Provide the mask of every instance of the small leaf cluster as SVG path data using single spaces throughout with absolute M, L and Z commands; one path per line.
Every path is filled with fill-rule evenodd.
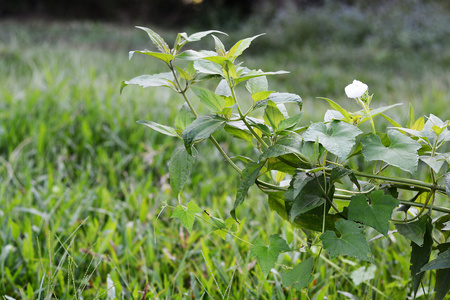
M 410 105 L 407 126 L 402 126 L 385 113 L 399 104 L 375 108 L 370 107 L 374 96 L 368 93 L 367 86 L 357 80 L 358 90 L 350 96 L 361 106 L 361 111 L 351 112 L 332 100 L 323 98 L 331 107 L 320 122 L 301 124 L 303 103 L 300 95 L 269 90 L 268 76 L 286 74 L 284 71 L 267 72 L 245 67 L 238 59 L 259 35 L 239 40 L 228 51 L 218 36 L 225 33 L 213 30 L 190 34 L 179 33 L 172 49 L 157 33 L 148 28 L 138 27 L 146 32 L 158 51 L 141 50 L 130 52 L 130 59 L 136 53 L 150 56 L 166 64 L 170 72 L 139 76 L 121 83 L 121 90 L 128 85 L 169 88 L 181 96 L 180 109 L 172 127 L 149 121 L 138 122 L 163 134 L 181 139 L 183 145 L 173 152 L 169 168 L 170 186 L 178 199 L 195 163 L 199 143 L 208 139 L 241 178 L 230 215 L 239 223 L 238 207 L 244 204 L 251 186 L 256 185 L 267 197 L 270 208 L 294 226 L 316 233 L 323 248 L 331 259 L 343 255 L 374 263 L 378 260 L 372 254 L 366 235 L 369 227 L 385 236 L 392 234 L 388 229 L 394 224 L 399 234 L 411 240 L 411 262 L 412 294 L 416 293 L 425 271 L 436 270 L 436 298 L 441 299 L 449 292 L 449 286 L 445 283 L 450 274 L 448 228 L 450 209 L 436 205 L 437 198 L 447 203 L 450 195 L 450 170 L 442 172 L 444 166 L 448 167 L 450 160 L 447 143 L 450 139 L 449 121 L 443 121 L 434 115 L 415 119 L 414 110 Z M 280 253 L 293 251 L 279 235 L 272 235 L 267 246 L 261 239 L 252 244 L 251 253 L 257 259 L 265 277 L 275 265 Z M 172 217 L 178 218 L 190 232 L 193 228 L 194 220 L 206 213 L 217 230 L 232 234 L 229 223 L 213 217 L 192 202 L 188 202 L 186 207 L 179 205 L 174 209 Z M 284 285 L 300 289 L 307 287 L 312 280 L 313 262 L 312 256 L 282 275 Z M 214 133 L 222 131 L 253 146 L 256 154 L 252 157 L 239 156 L 233 159 L 214 138 Z M 185 45 L 211 35 L 214 42 L 214 50 L 185 50 Z M 198 115 L 187 90 L 192 91 L 198 102 L 208 110 L 208 114 Z M 375 118 L 385 118 L 392 125 L 385 132 L 376 130 Z M 213 81 L 214 89 L 196 86 L 203 81 Z M 244 87 L 248 98 L 239 97 L 235 89 Z M 391 168 L 402 177 L 389 177 Z M 438 250 L 438 257 L 430 261 L 434 249 Z M 367 131 L 366 122 L 370 123 L 371 130 Z M 352 90 L 351 85 L 346 88 L 346 93 Z M 426 171 L 418 173 L 419 166 Z M 433 221 L 432 214 L 440 217 Z

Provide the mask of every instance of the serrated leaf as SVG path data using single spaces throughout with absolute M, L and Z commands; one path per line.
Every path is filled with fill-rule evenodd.
M 265 161 L 256 162 L 251 161 L 247 165 L 243 171 L 242 170 L 241 179 L 237 192 L 233 208 L 230 213 L 233 218 L 237 221 L 236 212 L 236 208 L 243 203 L 247 196 L 248 190 L 255 182 L 259 174 L 259 172 L 264 165 Z
M 228 51 L 227 56 L 232 62 L 246 50 L 250 45 L 252 41 L 263 34 L 261 34 L 248 38 L 243 39 L 239 41 Z
M 184 141 L 186 149 L 189 154 L 192 154 L 192 147 L 195 143 L 207 138 L 214 132 L 223 128 L 227 120 L 217 115 L 201 115 L 184 129 L 182 136 Z
M 266 76 L 262 76 L 260 77 L 252 78 L 248 80 L 246 84 L 246 88 L 252 96 L 258 93 L 268 92 L 268 81 Z M 251 97 L 256 101 L 255 98 Z
M 436 259 L 433 260 L 428 263 L 421 268 L 421 271 L 424 271 L 438 269 L 449 269 L 450 267 L 450 249 L 446 251 L 439 254 Z
M 275 144 L 267 148 L 261 155 L 261 159 L 265 159 L 275 157 L 292 153 L 301 154 L 302 140 L 299 136 L 293 134 L 288 136 L 280 138 Z
M 424 265 L 428 263 L 431 253 L 433 242 L 432 235 L 432 231 L 433 227 L 431 223 L 431 220 L 428 215 L 424 215 L 419 219 L 426 224 L 426 231 L 424 237 L 424 241 L 422 246 L 419 246 L 413 242 L 411 244 L 412 247 L 410 263 L 411 261 L 410 271 L 411 269 L 411 276 L 413 280 L 413 290 L 415 295 L 420 285 L 421 280 L 424 274 L 421 269 Z
M 311 124 L 310 126 L 303 135 L 304 140 L 314 142 L 318 139 L 319 143 L 327 150 L 342 159 L 346 159 L 356 142 L 356 137 L 363 133 L 357 127 L 344 122 L 336 120 L 326 124 L 321 122 Z
M 287 103 L 297 103 L 300 107 L 301 108 L 303 103 L 301 97 L 295 94 L 289 93 L 272 93 L 267 99 L 260 101 L 259 101 L 254 105 L 254 109 L 261 108 L 259 107 L 264 107 L 267 105 L 268 101 L 272 101 L 276 104 Z
M 120 92 L 122 92 L 123 88 L 128 85 L 138 85 L 144 87 L 142 88 L 151 87 L 163 86 L 171 88 L 175 88 L 175 85 L 173 83 L 174 78 L 172 73 L 159 73 L 161 74 L 145 75 L 138 76 L 128 81 L 123 81 L 121 87 Z
M 202 88 L 198 87 L 191 87 L 191 88 L 196 95 L 200 100 L 207 108 L 213 112 L 221 112 L 225 107 L 226 103 L 225 99 L 219 96 L 207 89 Z
M 345 255 L 357 258 L 365 261 L 374 262 L 372 255 L 364 234 L 364 227 L 359 226 L 356 222 L 340 219 L 335 223 L 336 229 L 341 233 L 340 237 L 337 237 L 335 232 L 331 231 L 327 231 L 320 236 L 324 249 L 327 251 L 331 259 L 332 259 L 340 255 Z
M 184 146 L 177 148 L 172 155 L 169 164 L 169 171 L 170 185 L 172 189 L 173 194 L 177 197 L 180 192 L 185 184 L 188 178 L 192 168 L 195 162 L 195 158 L 187 153 Z
M 138 124 L 141 124 L 146 126 L 152 129 L 164 134 L 168 136 L 178 137 L 179 139 L 179 136 L 174 128 L 156 123 L 157 122 L 147 121 L 137 121 Z
M 256 257 L 259 264 L 265 277 L 269 274 L 270 270 L 274 267 L 278 257 L 280 253 L 284 252 L 291 251 L 285 240 L 278 235 L 271 235 L 269 238 L 269 244 L 267 247 L 264 243 L 262 239 L 256 240 L 251 249 L 250 255 Z
M 382 143 L 381 138 L 373 134 L 372 134 L 363 138 L 362 141 L 363 148 L 362 153 L 366 161 L 380 160 L 386 163 L 412 173 L 410 174 L 415 174 L 417 168 L 419 156 L 418 157 L 417 151 L 422 147 L 416 141 L 394 130 L 389 130 L 387 134 L 390 140 L 390 145 L 386 148 Z
M 264 115 L 264 120 L 266 125 L 270 126 L 276 131 L 280 122 L 285 119 L 284 115 L 282 113 L 278 108 L 274 102 L 270 101 L 269 101 L 266 107 Z
M 396 227 L 399 233 L 409 239 L 413 242 L 419 246 L 422 246 L 424 242 L 424 238 L 426 231 L 426 222 L 425 222 L 421 219 L 418 220 L 413 222 L 412 222 L 404 224 L 395 224 Z
M 147 33 L 151 40 L 154 45 L 163 53 L 165 53 L 170 54 L 170 50 L 168 45 L 164 40 L 162 37 L 152 30 L 148 28 L 139 26 L 136 26 L 136 28 L 143 30 Z
M 294 285 L 293 287 L 298 290 L 300 290 L 306 287 L 313 281 L 314 277 L 311 273 L 313 269 L 314 265 L 313 257 L 311 257 L 297 265 L 291 270 L 281 274 L 282 284 L 287 287 L 288 286 Z
M 202 213 L 203 211 L 198 206 L 198 205 L 191 201 L 187 203 L 187 207 L 185 209 L 183 206 L 179 205 L 176 207 L 172 214 L 171 218 L 179 218 L 185 228 L 190 232 L 192 231 L 193 226 L 195 219 L 195 214 L 198 213 Z
M 184 104 L 179 111 L 176 117 L 174 122 L 176 127 L 179 132 L 183 132 L 188 125 L 192 123 L 195 119 L 195 116 L 187 103 L 184 103 Z
M 349 212 L 348 216 L 350 220 L 358 221 L 375 229 L 384 235 L 387 236 L 389 228 L 389 222 L 391 218 L 392 212 L 399 203 L 398 200 L 389 195 L 385 195 L 383 191 L 379 190 L 371 193 L 369 196 L 371 198 L 372 204 L 368 203 L 365 195 L 352 196 L 351 201 L 348 207 Z
M 158 59 L 163 61 L 168 64 L 174 59 L 174 56 L 171 54 L 156 52 L 154 52 L 146 50 L 136 50 L 134 51 L 130 51 L 129 54 L 129 61 L 133 57 L 135 53 L 143 54 L 154 57 Z

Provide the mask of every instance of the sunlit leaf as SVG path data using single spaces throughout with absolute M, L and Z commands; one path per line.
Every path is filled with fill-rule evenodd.
M 152 42 L 161 52 L 162 53 L 170 54 L 170 49 L 168 45 L 164 40 L 162 37 L 152 30 L 148 28 L 139 26 L 136 26 L 136 28 L 143 30 L 147 33 L 150 38 Z
M 340 255 L 346 255 L 366 261 L 374 262 L 372 255 L 364 234 L 364 226 L 360 226 L 356 222 L 340 219 L 335 223 L 336 229 L 340 232 L 340 237 L 337 237 L 335 232 L 331 231 L 327 231 L 320 236 L 324 249 L 327 251 L 331 259 L 332 259 Z
M 276 104 L 287 103 L 296 103 L 301 107 L 303 102 L 302 101 L 301 97 L 295 94 L 289 93 L 272 93 L 267 99 L 260 101 L 259 101 L 254 105 L 254 109 L 261 108 L 259 107 L 264 107 L 267 105 L 268 101 L 272 101 Z
M 195 94 L 206 107 L 213 112 L 221 112 L 225 107 L 226 102 L 225 99 L 219 96 L 207 89 L 202 88 L 198 87 L 191 87 L 191 88 Z
M 417 167 L 419 157 L 417 152 L 421 147 L 416 141 L 394 130 L 389 130 L 387 134 L 391 143 L 388 147 L 384 146 L 379 136 L 372 134 L 362 139 L 362 144 L 363 146 L 362 153 L 366 161 L 380 160 L 386 163 L 412 173 L 410 174 L 415 174 Z
M 239 41 L 228 51 L 227 56 L 232 62 L 246 50 L 250 45 L 252 41 L 263 34 L 261 34 L 248 38 L 243 39 Z
M 216 115 L 203 115 L 200 116 L 187 126 L 183 132 L 182 137 L 184 141 L 186 149 L 189 154 L 192 154 L 192 146 L 197 142 L 209 137 L 213 133 L 218 130 L 222 129 L 225 125 L 226 119 Z
M 157 122 L 147 121 L 137 121 L 138 124 L 141 124 L 146 126 L 152 129 L 164 134 L 168 136 L 179 137 L 179 136 L 174 128 L 156 123 Z
M 198 213 L 203 213 L 203 210 L 198 207 L 198 205 L 191 201 L 187 203 L 187 207 L 185 209 L 183 206 L 179 205 L 176 207 L 172 214 L 171 218 L 179 218 L 185 228 L 190 232 L 192 231 L 193 226 L 195 219 L 195 214 Z
M 269 239 L 269 245 L 265 245 L 264 241 L 261 239 L 256 240 L 251 249 L 250 255 L 256 257 L 258 262 L 265 277 L 269 274 L 270 270 L 274 267 L 278 257 L 280 253 L 284 252 L 291 251 L 285 240 L 278 235 L 271 235 Z
M 371 204 L 368 203 L 365 195 L 361 195 L 353 196 L 348 207 L 348 216 L 350 220 L 358 221 L 375 229 L 386 236 L 389 229 L 389 221 L 390 221 L 393 209 L 399 204 L 398 200 L 389 195 L 385 195 L 383 191 L 379 190 L 370 193 Z

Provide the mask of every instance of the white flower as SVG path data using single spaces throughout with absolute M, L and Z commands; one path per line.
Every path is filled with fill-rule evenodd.
M 350 84 L 345 87 L 345 91 L 346 95 L 350 98 L 356 98 L 360 97 L 367 91 L 368 87 L 367 85 L 357 80 L 354 80 L 352 84 Z

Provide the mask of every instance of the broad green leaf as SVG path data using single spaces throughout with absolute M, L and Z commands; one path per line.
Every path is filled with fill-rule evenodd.
M 226 54 L 226 50 L 221 40 L 214 35 L 212 35 L 213 38 L 215 42 L 215 47 L 216 53 L 220 56 L 224 57 Z
M 193 226 L 195 219 L 195 214 L 198 213 L 203 213 L 203 210 L 198 207 L 198 205 L 191 201 L 187 203 L 187 207 L 185 209 L 183 206 L 179 205 L 176 207 L 172 214 L 171 218 L 179 218 L 185 228 L 190 232 L 192 231 Z
M 250 117 L 246 117 L 247 122 L 251 125 L 250 126 L 254 127 L 258 129 L 263 133 L 268 136 L 271 136 L 272 134 L 272 130 L 267 126 L 266 126 L 262 120 Z
M 164 134 L 168 136 L 179 137 L 179 136 L 174 128 L 156 123 L 151 121 L 137 121 L 138 124 L 141 124 L 146 126 L 152 129 Z
M 154 52 L 146 50 L 136 50 L 134 51 L 130 51 L 129 54 L 129 60 L 131 60 L 135 53 L 143 54 L 154 57 L 167 63 L 168 65 L 174 58 L 174 56 L 170 54 L 162 53 L 158 52 Z
M 217 115 L 201 115 L 184 129 L 182 136 L 184 141 L 186 149 L 189 154 L 192 154 L 192 147 L 195 143 L 207 138 L 214 132 L 223 128 L 227 120 Z
M 186 41 L 191 42 L 199 41 L 204 37 L 208 35 L 213 33 L 217 33 L 225 35 L 228 35 L 225 33 L 220 31 L 214 30 L 209 30 L 207 31 L 203 31 L 195 33 L 189 36 L 188 37 L 186 33 L 182 33 L 180 34 Z
M 232 62 L 246 50 L 250 45 L 252 41 L 263 34 L 260 34 L 249 38 L 243 39 L 239 41 L 228 51 L 227 56 Z
M 383 113 L 388 110 L 392 108 L 397 106 L 402 105 L 402 103 L 398 103 L 393 105 L 387 106 L 385 106 L 378 108 L 370 110 L 370 114 L 372 117 L 372 118 Z M 359 123 L 361 123 L 365 122 L 369 120 L 369 118 L 364 111 L 360 111 L 355 114 L 360 114 L 364 116 L 366 116 L 360 120 Z
M 242 172 L 241 176 L 241 180 L 237 192 L 236 197 L 233 208 L 230 213 L 233 218 L 237 221 L 236 212 L 236 208 L 243 203 L 247 195 L 249 189 L 255 182 L 259 174 L 259 172 L 265 163 L 265 161 L 258 162 L 249 162 L 246 167 Z
M 121 85 L 120 92 L 122 92 L 123 88 L 128 85 L 139 85 L 143 87 L 143 88 L 150 87 L 164 86 L 167 87 L 174 89 L 176 87 L 173 83 L 174 78 L 172 73 L 168 72 L 170 73 L 163 73 L 151 75 L 142 75 L 134 78 L 128 81 L 123 81 Z
M 254 101 L 255 104 L 257 101 L 261 101 L 266 99 L 274 92 L 272 91 L 261 91 L 256 93 L 251 96 Z
M 356 142 L 356 137 L 363 133 L 357 127 L 344 122 L 336 120 L 326 124 L 321 122 L 311 124 L 310 126 L 303 135 L 304 140 L 314 142 L 318 139 L 319 143 L 327 150 L 342 159 L 346 159 Z
M 419 159 L 425 163 L 435 171 L 433 172 L 439 173 L 440 170 L 446 161 L 445 157 L 442 155 L 438 154 L 435 156 L 424 156 L 426 155 L 419 156 Z
M 231 97 L 232 95 L 232 93 L 230 88 L 227 83 L 225 79 L 222 79 L 219 83 L 215 91 L 215 94 L 220 95 L 218 96 Z
M 371 265 L 367 267 L 364 267 L 364 266 L 352 272 L 350 276 L 354 284 L 357 286 L 364 282 L 367 282 L 375 278 L 375 274 L 377 269 L 377 265 Z
M 303 112 L 300 112 L 300 113 L 292 117 L 288 118 L 284 120 L 281 120 L 276 131 L 278 133 L 279 133 L 285 130 L 290 130 L 296 127 L 301 118 L 303 114 Z
M 411 263 L 410 269 L 413 282 L 413 290 L 415 295 L 420 285 L 421 280 L 424 274 L 421 270 L 422 267 L 428 263 L 430 257 L 433 244 L 432 234 L 433 226 L 431 223 L 431 220 L 428 215 L 423 215 L 420 220 L 426 224 L 426 231 L 424 237 L 424 241 L 422 246 L 418 246 L 416 243 L 412 242 L 411 243 L 412 248 L 410 261 Z
M 219 96 L 207 89 L 202 88 L 198 87 L 190 87 L 203 104 L 208 107 L 208 109 L 212 111 L 213 112 L 220 112 L 224 109 L 226 104 L 225 99 Z
M 187 153 L 186 149 L 182 146 L 177 148 L 172 155 L 169 164 L 169 171 L 170 185 L 172 189 L 173 194 L 177 197 L 186 182 L 188 178 L 195 161 L 195 158 Z
M 335 224 L 336 228 L 340 233 L 340 237 L 337 237 L 335 232 L 331 231 L 327 231 L 320 236 L 324 248 L 327 252 L 332 260 L 339 255 L 345 255 L 357 258 L 365 261 L 374 262 L 372 255 L 364 234 L 364 227 L 359 225 L 356 222 L 340 219 Z
M 436 259 L 433 260 L 428 263 L 421 268 L 421 271 L 424 271 L 438 269 L 450 269 L 450 249 L 446 251 L 439 254 Z
M 293 134 L 288 136 L 281 138 L 273 145 L 269 147 L 265 150 L 261 156 L 262 160 L 273 157 L 276 157 L 292 153 L 301 154 L 302 140 L 298 135 Z
M 175 56 L 176 58 L 189 61 L 196 61 L 202 59 L 206 57 L 209 57 L 217 55 L 214 51 L 200 50 L 202 51 L 189 50 L 187 50 Z
M 234 137 L 246 140 L 250 142 L 251 142 L 253 137 L 251 133 L 246 130 L 233 126 L 231 125 L 233 124 L 226 124 L 224 128 L 226 132 L 227 132 L 233 136 Z
M 426 224 L 427 224 L 424 220 L 420 219 L 419 220 L 412 222 L 404 224 L 395 224 L 395 226 L 399 233 L 409 239 L 413 242 L 419 246 L 422 246 L 424 242 L 424 238 L 426 231 Z
M 281 121 L 285 119 L 284 115 L 282 113 L 279 109 L 276 104 L 271 101 L 269 101 L 266 107 L 264 115 L 264 120 L 266 125 L 270 126 L 275 130 L 273 131 L 277 131 L 278 125 Z
M 375 229 L 384 235 L 387 236 L 389 228 L 389 221 L 390 221 L 393 209 L 399 204 L 398 200 L 389 195 L 385 195 L 383 191 L 378 190 L 371 193 L 369 196 L 371 200 L 371 205 L 368 203 L 365 195 L 361 195 L 353 196 L 348 207 L 348 218 L 351 220 L 358 221 Z
M 314 265 L 313 257 L 311 257 L 297 265 L 291 270 L 281 274 L 281 278 L 284 286 L 289 286 L 293 285 L 294 289 L 300 290 L 306 287 L 313 281 L 314 277 L 311 273 L 313 269 Z
M 187 103 L 184 103 L 180 110 L 175 118 L 175 128 L 176 126 L 178 132 L 182 133 L 188 125 L 192 123 L 195 119 L 195 116 Z
M 286 211 L 285 204 L 284 196 L 284 192 L 265 192 L 268 196 L 268 202 L 269 208 L 273 211 L 277 212 L 279 216 L 283 219 L 287 221 L 290 221 L 289 217 Z
M 337 182 L 344 177 L 353 174 L 353 171 L 350 169 L 345 168 L 337 166 L 335 166 L 334 168 L 333 166 L 330 176 L 330 180 L 332 184 L 336 183 Z
M 325 204 L 327 207 L 326 212 L 328 212 L 330 206 L 327 202 L 326 197 L 332 200 L 334 192 L 334 186 L 330 186 L 328 180 L 326 185 L 323 177 L 319 174 L 316 179 L 316 176 L 305 172 L 297 171 L 294 175 L 291 181 L 288 189 L 285 194 L 286 205 L 291 218 L 291 222 L 294 222 L 295 218 L 300 215 L 310 211 Z M 321 216 L 323 214 L 323 209 L 319 208 Z M 328 194 L 323 193 L 328 191 Z
M 447 196 L 449 196 L 450 198 L 450 172 L 447 172 L 445 175 L 445 187 Z
M 437 300 L 443 300 L 446 296 L 450 290 L 450 283 L 449 285 L 450 279 L 450 269 L 438 269 L 436 272 L 436 281 L 434 289 L 436 293 L 434 299 Z
M 219 56 L 215 55 L 216 56 L 212 56 L 203 58 L 203 59 L 217 64 L 221 66 L 223 66 L 228 62 L 232 64 L 226 57 Z
M 222 67 L 219 65 L 213 62 L 205 60 L 198 60 L 194 61 L 194 68 L 199 72 L 205 74 L 218 75 L 222 76 L 223 74 Z
M 280 253 L 285 252 L 291 251 L 285 240 L 278 235 L 271 235 L 269 238 L 269 245 L 267 246 L 265 245 L 263 240 L 261 239 L 256 240 L 251 249 L 250 255 L 256 257 L 259 264 L 265 277 L 269 274 L 270 270 L 274 267 Z
M 262 76 L 260 77 L 252 78 L 247 81 L 246 86 L 247 89 L 251 95 L 254 95 L 258 93 L 267 92 L 268 90 L 268 81 L 266 76 Z M 254 99 L 253 97 L 254 101 L 258 101 Z
M 384 114 L 382 114 L 380 115 L 384 118 L 395 127 L 401 128 L 400 127 L 402 126 L 394 120 L 388 116 Z
M 419 156 L 418 157 L 417 151 L 422 147 L 416 141 L 394 130 L 389 130 L 387 134 L 390 140 L 390 145 L 387 147 L 384 146 L 380 138 L 376 135 L 372 134 L 362 139 L 362 144 L 363 146 L 362 153 L 366 161 L 373 161 L 380 160 L 386 163 L 412 173 L 410 174 L 415 174 L 417 168 Z
M 136 26 L 136 28 L 143 30 L 147 33 L 150 38 L 152 42 L 160 51 L 162 53 L 170 54 L 170 50 L 168 45 L 164 40 L 162 37 L 152 30 L 148 28 L 139 26 Z
M 303 103 L 301 97 L 295 94 L 287 93 L 272 93 L 267 99 L 260 101 L 259 101 L 254 105 L 254 109 L 261 108 L 259 107 L 264 107 L 267 105 L 268 101 L 272 101 L 276 104 L 287 103 L 297 103 L 300 107 L 301 109 Z

